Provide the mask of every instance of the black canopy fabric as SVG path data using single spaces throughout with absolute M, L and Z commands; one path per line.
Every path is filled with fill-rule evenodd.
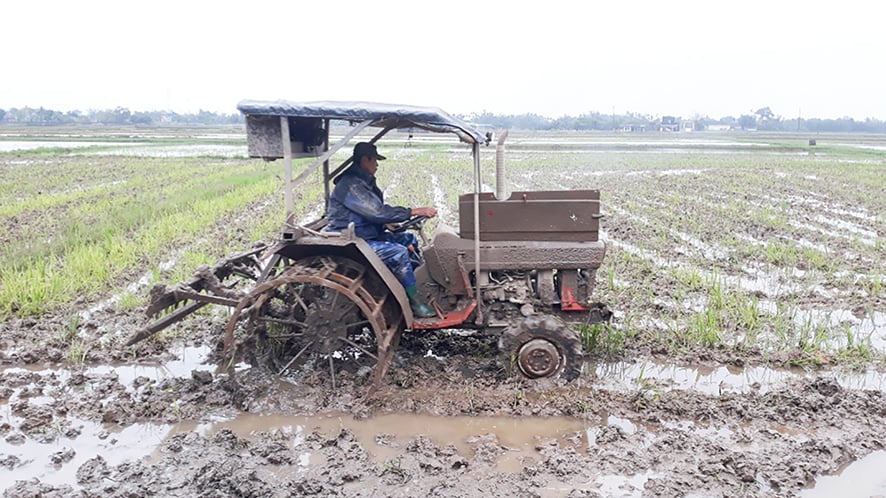
M 434 132 L 454 133 L 465 143 L 488 143 L 489 139 L 485 134 L 467 123 L 450 115 L 439 108 L 367 102 L 323 101 L 303 102 L 242 100 L 236 108 L 246 115 L 282 116 L 353 121 L 372 120 L 371 126 L 396 129 L 409 128 L 418 128 Z

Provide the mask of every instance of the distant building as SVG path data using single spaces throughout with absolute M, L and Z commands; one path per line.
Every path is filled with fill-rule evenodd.
M 662 116 L 659 126 L 659 131 L 666 132 L 682 132 L 687 133 L 695 131 L 695 120 L 682 120 L 673 116 Z
M 674 116 L 662 116 L 659 126 L 659 131 L 666 132 L 676 132 L 680 131 L 680 124 Z
M 627 124 L 621 127 L 621 132 L 646 132 L 648 126 L 644 123 L 639 123 L 635 124 Z

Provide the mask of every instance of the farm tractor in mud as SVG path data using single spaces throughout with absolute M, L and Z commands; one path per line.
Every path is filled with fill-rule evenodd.
M 173 286 L 155 284 L 146 313 L 156 320 L 134 334 L 127 347 L 175 323 L 208 304 L 228 306 L 233 310 L 224 330 L 224 349 L 229 365 L 236 360 L 265 366 L 279 373 L 298 368 L 329 368 L 334 386 L 336 373 L 346 369 L 363 376 L 371 372 L 373 385 L 383 378 L 396 352 L 402 334 L 425 334 L 444 329 L 467 329 L 496 335 L 507 368 L 527 378 L 576 377 L 581 371 L 583 354 L 580 336 L 570 323 L 594 324 L 610 319 L 608 308 L 592 301 L 596 273 L 605 255 L 605 245 L 599 240 L 600 198 L 597 190 L 530 191 L 514 192 L 505 199 L 502 166 L 505 131 L 496 142 L 496 193 L 481 191 L 480 149 L 492 142 L 493 136 L 436 108 L 353 102 L 241 101 L 237 107 L 245 116 L 249 156 L 270 160 L 283 159 L 286 216 L 279 239 L 197 270 L 193 279 Z M 333 168 L 330 159 L 360 133 L 371 128 L 379 130 L 369 141 L 375 143 L 391 131 L 449 133 L 471 147 L 475 190 L 459 197 L 459 230 L 440 223 L 429 241 L 421 231 L 425 218 L 415 217 L 401 224 L 396 230 L 417 230 L 423 236 L 422 263 L 415 270 L 420 297 L 434 309 L 435 317 L 414 317 L 404 288 L 366 242 L 354 234 L 353 225 L 341 232 L 324 231 L 326 217 L 299 223 L 293 213 L 297 186 L 310 175 L 321 168 L 327 207 L 333 179 L 351 165 L 352 157 Z M 332 123 L 350 125 L 345 134 L 332 143 L 330 132 Z M 315 159 L 293 178 L 293 158 Z

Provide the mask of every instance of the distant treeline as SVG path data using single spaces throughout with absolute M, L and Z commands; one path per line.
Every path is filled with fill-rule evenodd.
M 749 130 L 795 132 L 831 132 L 886 133 L 886 122 L 871 118 L 861 121 L 848 117 L 836 119 L 802 118 L 787 119 L 773 114 L 768 107 L 759 110 L 753 114 L 742 115 L 738 117 L 728 116 L 716 119 L 705 116 L 694 116 L 690 118 L 670 116 L 657 117 L 633 113 L 621 115 L 617 114 L 586 113 L 578 116 L 564 116 L 554 119 L 534 114 L 506 115 L 498 115 L 486 112 L 464 117 L 472 123 L 487 125 L 497 129 L 626 131 L 632 132 L 659 131 Z
M 182 124 L 197 125 L 202 124 L 209 125 L 232 124 L 243 123 L 243 118 L 240 113 L 225 114 L 203 111 L 187 114 L 181 114 L 170 111 L 163 111 L 133 112 L 126 108 L 120 107 L 110 110 L 99 110 L 62 112 L 49 109 L 24 107 L 19 109 L 13 108 L 6 110 L 0 109 L 0 124 L 45 125 L 91 125 L 95 124 L 112 125 L 171 125 Z
M 871 118 L 861 121 L 848 117 L 836 119 L 802 118 L 785 118 L 775 115 L 767 106 L 751 114 L 745 114 L 738 117 L 728 116 L 717 119 L 704 116 L 683 117 L 669 116 L 658 117 L 636 113 L 618 114 L 586 113 L 576 116 L 566 116 L 551 118 L 531 113 L 515 115 L 500 115 L 486 112 L 459 117 L 476 124 L 498 129 L 627 131 L 634 132 L 661 131 L 748 130 L 796 132 L 833 132 L 886 133 L 886 122 Z M 22 108 L 0 109 L 0 124 L 43 125 L 188 125 L 215 125 L 238 124 L 243 122 L 243 116 L 238 113 L 227 114 L 202 111 L 196 113 L 182 114 L 170 111 L 134 111 L 121 107 L 110 110 L 99 110 L 62 112 L 49 109 L 26 107 Z

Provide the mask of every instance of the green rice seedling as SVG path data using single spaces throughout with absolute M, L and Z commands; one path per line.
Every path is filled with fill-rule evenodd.
M 609 290 L 614 293 L 618 292 L 618 289 L 616 285 L 616 281 L 615 277 L 616 273 L 614 268 L 610 266 L 607 269 L 607 282 Z
M 176 398 L 171 405 L 172 410 L 174 415 L 179 423 L 182 421 L 181 400 Z
M 796 334 L 797 336 L 797 342 L 796 346 L 800 351 L 812 352 L 817 350 L 819 345 L 816 342 L 816 324 L 813 320 L 811 315 L 807 315 L 807 317 L 799 327 Z
M 740 292 L 735 292 L 729 295 L 731 303 L 728 307 L 737 313 L 736 322 L 739 329 L 745 332 L 746 341 L 749 345 L 753 345 L 757 336 L 761 322 L 762 317 L 759 307 L 759 299 L 755 296 L 749 296 Z
M 406 371 L 402 371 L 396 376 L 395 383 L 400 387 L 404 389 L 409 389 L 414 385 L 415 381 L 415 377 Z
M 37 260 L 32 265 L 8 267 L 0 265 L 0 280 L 4 284 L 0 288 L 0 320 L 12 312 L 23 316 L 40 314 L 47 309 L 47 302 L 61 298 L 65 292 L 64 284 L 54 277 L 55 270 L 49 260 Z
M 515 390 L 513 396 L 512 405 L 512 409 L 515 410 L 523 403 L 525 402 L 526 398 L 526 391 L 521 387 L 516 389 Z
M 578 330 L 584 349 L 589 353 L 596 353 L 608 356 L 616 356 L 622 354 L 625 348 L 625 334 L 614 327 L 609 323 L 597 323 L 590 325 L 579 325 Z
M 636 391 L 631 398 L 631 400 L 637 410 L 642 410 L 648 408 L 651 403 L 654 403 L 660 400 L 661 395 L 656 388 L 655 383 L 644 378 L 646 365 L 644 364 L 641 369 L 635 382 L 638 387 Z
M 390 472 L 396 475 L 405 481 L 409 480 L 409 472 L 402 467 L 402 457 L 398 457 L 396 460 L 392 459 L 385 461 L 383 465 L 384 469 L 383 473 L 386 472 Z
M 795 266 L 799 260 L 799 253 L 796 245 L 786 243 L 783 241 L 775 241 L 766 245 L 763 249 L 766 259 L 769 263 L 777 266 L 786 267 Z
M 694 267 L 682 268 L 673 268 L 670 270 L 673 277 L 689 291 L 694 291 L 701 290 L 703 285 L 703 278 L 700 269 L 693 266 Z
M 680 347 L 688 345 L 689 343 L 686 333 L 687 333 L 687 329 L 681 321 L 680 317 L 675 311 L 672 316 L 666 322 L 666 328 L 667 332 L 666 341 L 671 347 Z
M 130 291 L 126 291 L 118 297 L 116 307 L 117 311 L 123 313 L 136 309 L 144 303 L 144 298 Z
M 635 381 L 636 385 L 640 386 L 641 388 L 646 386 L 646 380 L 644 379 L 645 371 L 646 364 L 644 363 L 641 367 L 639 372 Z
M 852 328 L 845 324 L 843 332 L 846 342 L 845 346 L 839 351 L 839 355 L 842 360 L 849 362 L 870 362 L 874 357 L 870 336 L 863 338 L 853 333 Z
M 866 275 L 859 278 L 859 283 L 868 295 L 873 298 L 880 298 L 883 294 L 883 282 L 884 278 L 883 275 Z
M 573 407 L 571 416 L 576 416 L 582 419 L 587 419 L 591 417 L 592 413 L 592 404 L 585 399 L 579 398 L 572 397 L 568 398 L 572 401 Z
M 474 413 L 475 409 L 475 404 L 478 396 L 478 392 L 473 380 L 465 385 L 465 397 L 468 403 L 469 413 Z M 514 374 L 515 370 L 510 370 L 512 371 L 507 372 L 509 378 Z M 511 363 L 512 367 L 515 368 L 516 362 L 514 358 Z
M 781 211 L 767 206 L 751 212 L 750 220 L 760 225 L 781 231 L 789 228 L 789 224 L 787 216 Z
M 231 188 L 230 178 L 240 175 L 224 171 L 201 175 L 205 171 L 197 169 L 191 171 L 192 178 L 179 178 L 169 185 L 159 184 L 146 184 L 129 190 L 133 181 L 111 187 L 104 187 L 96 195 L 77 202 L 69 200 L 56 210 L 35 209 L 29 201 L 34 197 L 27 197 L 20 202 L 32 210 L 25 217 L 38 217 L 33 223 L 17 224 L 17 231 L 12 235 L 24 243 L 6 246 L 0 255 L 5 265 L 29 262 L 46 256 L 52 253 L 63 253 L 73 246 L 100 241 L 119 233 L 130 232 L 157 218 L 181 208 L 199 198 L 212 198 Z M 28 244 L 36 240 L 47 240 L 45 244 Z M 35 199 L 44 199 L 51 196 L 41 195 Z
M 510 378 L 516 374 L 517 368 L 517 354 L 514 352 L 510 352 L 507 356 L 506 360 L 503 362 L 502 369 L 506 377 Z
M 719 344 L 721 340 L 720 315 L 717 310 L 710 307 L 703 312 L 697 313 L 691 316 L 688 324 L 693 341 L 700 345 L 707 347 L 713 347 Z
M 182 254 L 180 267 L 188 268 L 192 271 L 204 265 L 212 266 L 218 258 L 205 251 L 209 248 L 202 247 L 201 247 L 186 251 Z
M 813 342 L 817 349 L 822 350 L 826 349 L 829 340 L 831 335 L 829 321 L 821 321 L 814 326 L 813 333 Z
M 171 213 L 158 219 L 151 226 L 136 234 L 118 233 L 105 233 L 100 240 L 88 243 L 73 242 L 62 258 L 48 261 L 39 260 L 23 269 L 15 268 L 13 272 L 3 268 L 4 286 L 0 288 L 0 317 L 13 312 L 24 315 L 39 313 L 77 295 L 91 295 L 103 289 L 112 279 L 126 268 L 136 265 L 141 258 L 153 259 L 170 245 L 201 230 L 215 220 L 221 218 L 227 213 L 247 204 L 256 197 L 274 190 L 277 182 L 262 175 L 242 180 L 243 186 L 215 196 L 194 201 L 189 210 Z M 24 289 L 25 295 L 13 294 Z M 13 282 L 8 287 L 4 282 Z
M 63 328 L 60 329 L 59 338 L 62 343 L 69 343 L 75 338 L 80 326 L 82 320 L 80 314 L 72 314 Z
M 708 303 L 709 307 L 717 311 L 721 311 L 726 309 L 726 304 L 727 298 L 724 289 L 724 284 L 723 280 L 719 278 L 718 274 L 716 273 L 711 274 L 708 280 L 707 284 L 709 299 Z
M 776 302 L 776 310 L 770 321 L 772 330 L 774 337 L 778 342 L 776 346 L 780 350 L 794 349 L 791 338 L 793 337 L 793 315 L 788 306 Z
M 807 247 L 803 247 L 800 257 L 806 263 L 809 268 L 826 271 L 830 269 L 832 265 L 832 258 L 828 256 L 827 252 Z
M 81 366 L 84 364 L 89 351 L 88 345 L 82 340 L 76 340 L 71 343 L 69 347 L 67 356 L 68 360 L 72 365 Z

